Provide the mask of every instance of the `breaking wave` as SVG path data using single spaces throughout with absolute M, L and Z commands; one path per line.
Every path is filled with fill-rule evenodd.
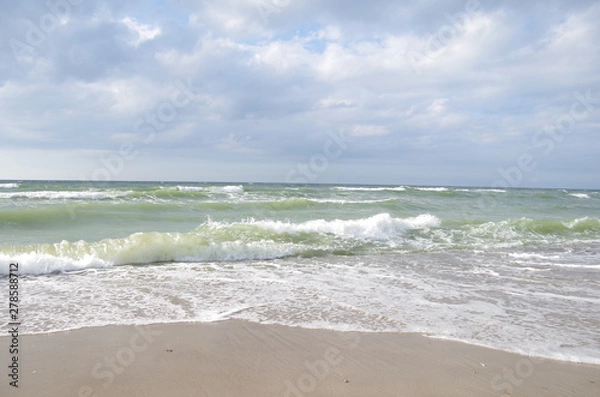
M 301 223 L 250 220 L 232 223 L 207 221 L 191 232 L 185 233 L 136 233 L 121 239 L 107 239 L 96 242 L 79 241 L 75 242 L 63 241 L 59 243 L 8 247 L 0 251 L 0 259 L 22 262 L 23 273 L 40 274 L 131 264 L 144 264 L 179 261 L 183 262 L 228 261 L 271 259 L 297 255 L 310 256 L 341 253 L 350 255 L 353 250 L 372 242 L 386 242 L 401 238 L 405 231 L 413 229 L 423 229 L 440 226 L 440 220 L 433 215 L 425 214 L 408 218 L 395 218 L 385 212 L 371 217 L 353 220 L 313 220 Z

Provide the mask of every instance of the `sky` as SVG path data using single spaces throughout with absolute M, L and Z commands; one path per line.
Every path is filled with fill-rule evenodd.
M 441 185 L 467 186 L 600 188 L 600 2 L 563 0 L 373 1 L 335 0 L 157 0 L 153 1 L 29 0 L 0 3 L 0 179 L 211 181 Z

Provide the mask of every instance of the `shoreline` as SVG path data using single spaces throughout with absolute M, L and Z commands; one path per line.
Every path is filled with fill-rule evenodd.
M 69 396 L 247 396 L 399 396 L 585 396 L 600 395 L 600 366 L 531 357 L 465 343 L 407 333 L 384 333 L 348 332 L 259 324 L 238 320 L 226 320 L 212 323 L 173 323 L 138 326 L 113 325 L 42 334 L 19 335 L 19 388 L 10 387 L 5 372 L 0 389 L 2 395 Z M 0 339 L 0 351 L 7 352 L 10 338 L 3 335 Z M 4 352 L 1 356 L 6 373 L 9 358 Z
M 269 327 L 273 326 L 294 329 L 302 329 L 320 332 L 319 331 L 339 333 L 378 334 L 385 334 L 410 335 L 452 343 L 456 343 L 525 357 L 535 361 L 553 361 L 558 363 L 592 365 L 600 367 L 600 363 L 562 359 L 557 358 L 532 355 L 516 351 L 508 350 L 480 343 L 427 334 L 420 332 L 406 331 L 408 332 L 395 331 L 344 330 L 331 328 L 315 328 L 302 325 L 294 325 L 274 323 L 259 323 L 243 319 L 227 318 L 225 319 L 210 321 L 193 321 L 177 320 L 169 322 L 154 322 L 139 324 L 117 324 L 95 325 L 85 325 L 77 328 L 29 333 L 20 333 L 20 336 L 29 337 L 60 334 L 74 332 L 85 332 L 88 330 L 99 330 L 112 327 L 157 327 L 177 325 L 207 325 L 231 322 L 238 322 L 252 324 Z M 0 335 L 0 342 L 4 336 Z

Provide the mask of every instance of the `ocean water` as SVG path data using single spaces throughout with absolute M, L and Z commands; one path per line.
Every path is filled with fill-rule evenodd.
M 207 322 L 236 318 L 255 322 L 343 330 L 414 332 L 553 359 L 600 364 L 600 191 L 578 190 L 495 189 L 460 187 L 377 186 L 129 182 L 89 183 L 82 182 L 0 181 L 0 291 L 8 291 L 8 263 L 19 262 L 22 333 L 42 333 L 111 324 L 139 324 L 186 321 Z

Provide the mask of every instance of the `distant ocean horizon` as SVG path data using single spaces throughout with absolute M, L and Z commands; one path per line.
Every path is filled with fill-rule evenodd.
M 0 180 L 0 289 L 8 286 L 8 263 L 19 262 L 22 333 L 43 333 L 110 324 L 143 324 L 187 321 L 209 322 L 232 318 L 262 323 L 342 330 L 412 332 L 553 359 L 600 364 L 600 260 L 600 189 L 338 184 L 293 184 L 254 182 L 108 182 Z
M 442 184 L 430 183 L 422 184 L 400 183 L 380 183 L 370 182 L 366 183 L 356 182 L 319 182 L 317 181 L 304 183 L 296 182 L 289 182 L 281 180 L 273 181 L 249 180 L 167 180 L 143 179 L 125 180 L 109 179 L 111 180 L 77 179 L 20 179 L 0 179 L 0 185 L 7 185 L 32 182 L 35 183 L 79 183 L 93 185 L 117 183 L 127 183 L 138 184 L 142 183 L 159 184 L 197 184 L 204 185 L 208 184 L 223 185 L 276 185 L 325 186 L 390 187 L 402 186 L 431 188 L 436 187 L 459 188 L 490 189 L 537 190 L 554 190 L 558 189 L 571 190 L 584 190 L 595 191 L 600 190 L 600 186 L 595 187 L 559 185 L 553 186 L 536 186 L 520 184 L 516 185 L 505 181 L 501 184 L 492 185 L 488 184 Z

